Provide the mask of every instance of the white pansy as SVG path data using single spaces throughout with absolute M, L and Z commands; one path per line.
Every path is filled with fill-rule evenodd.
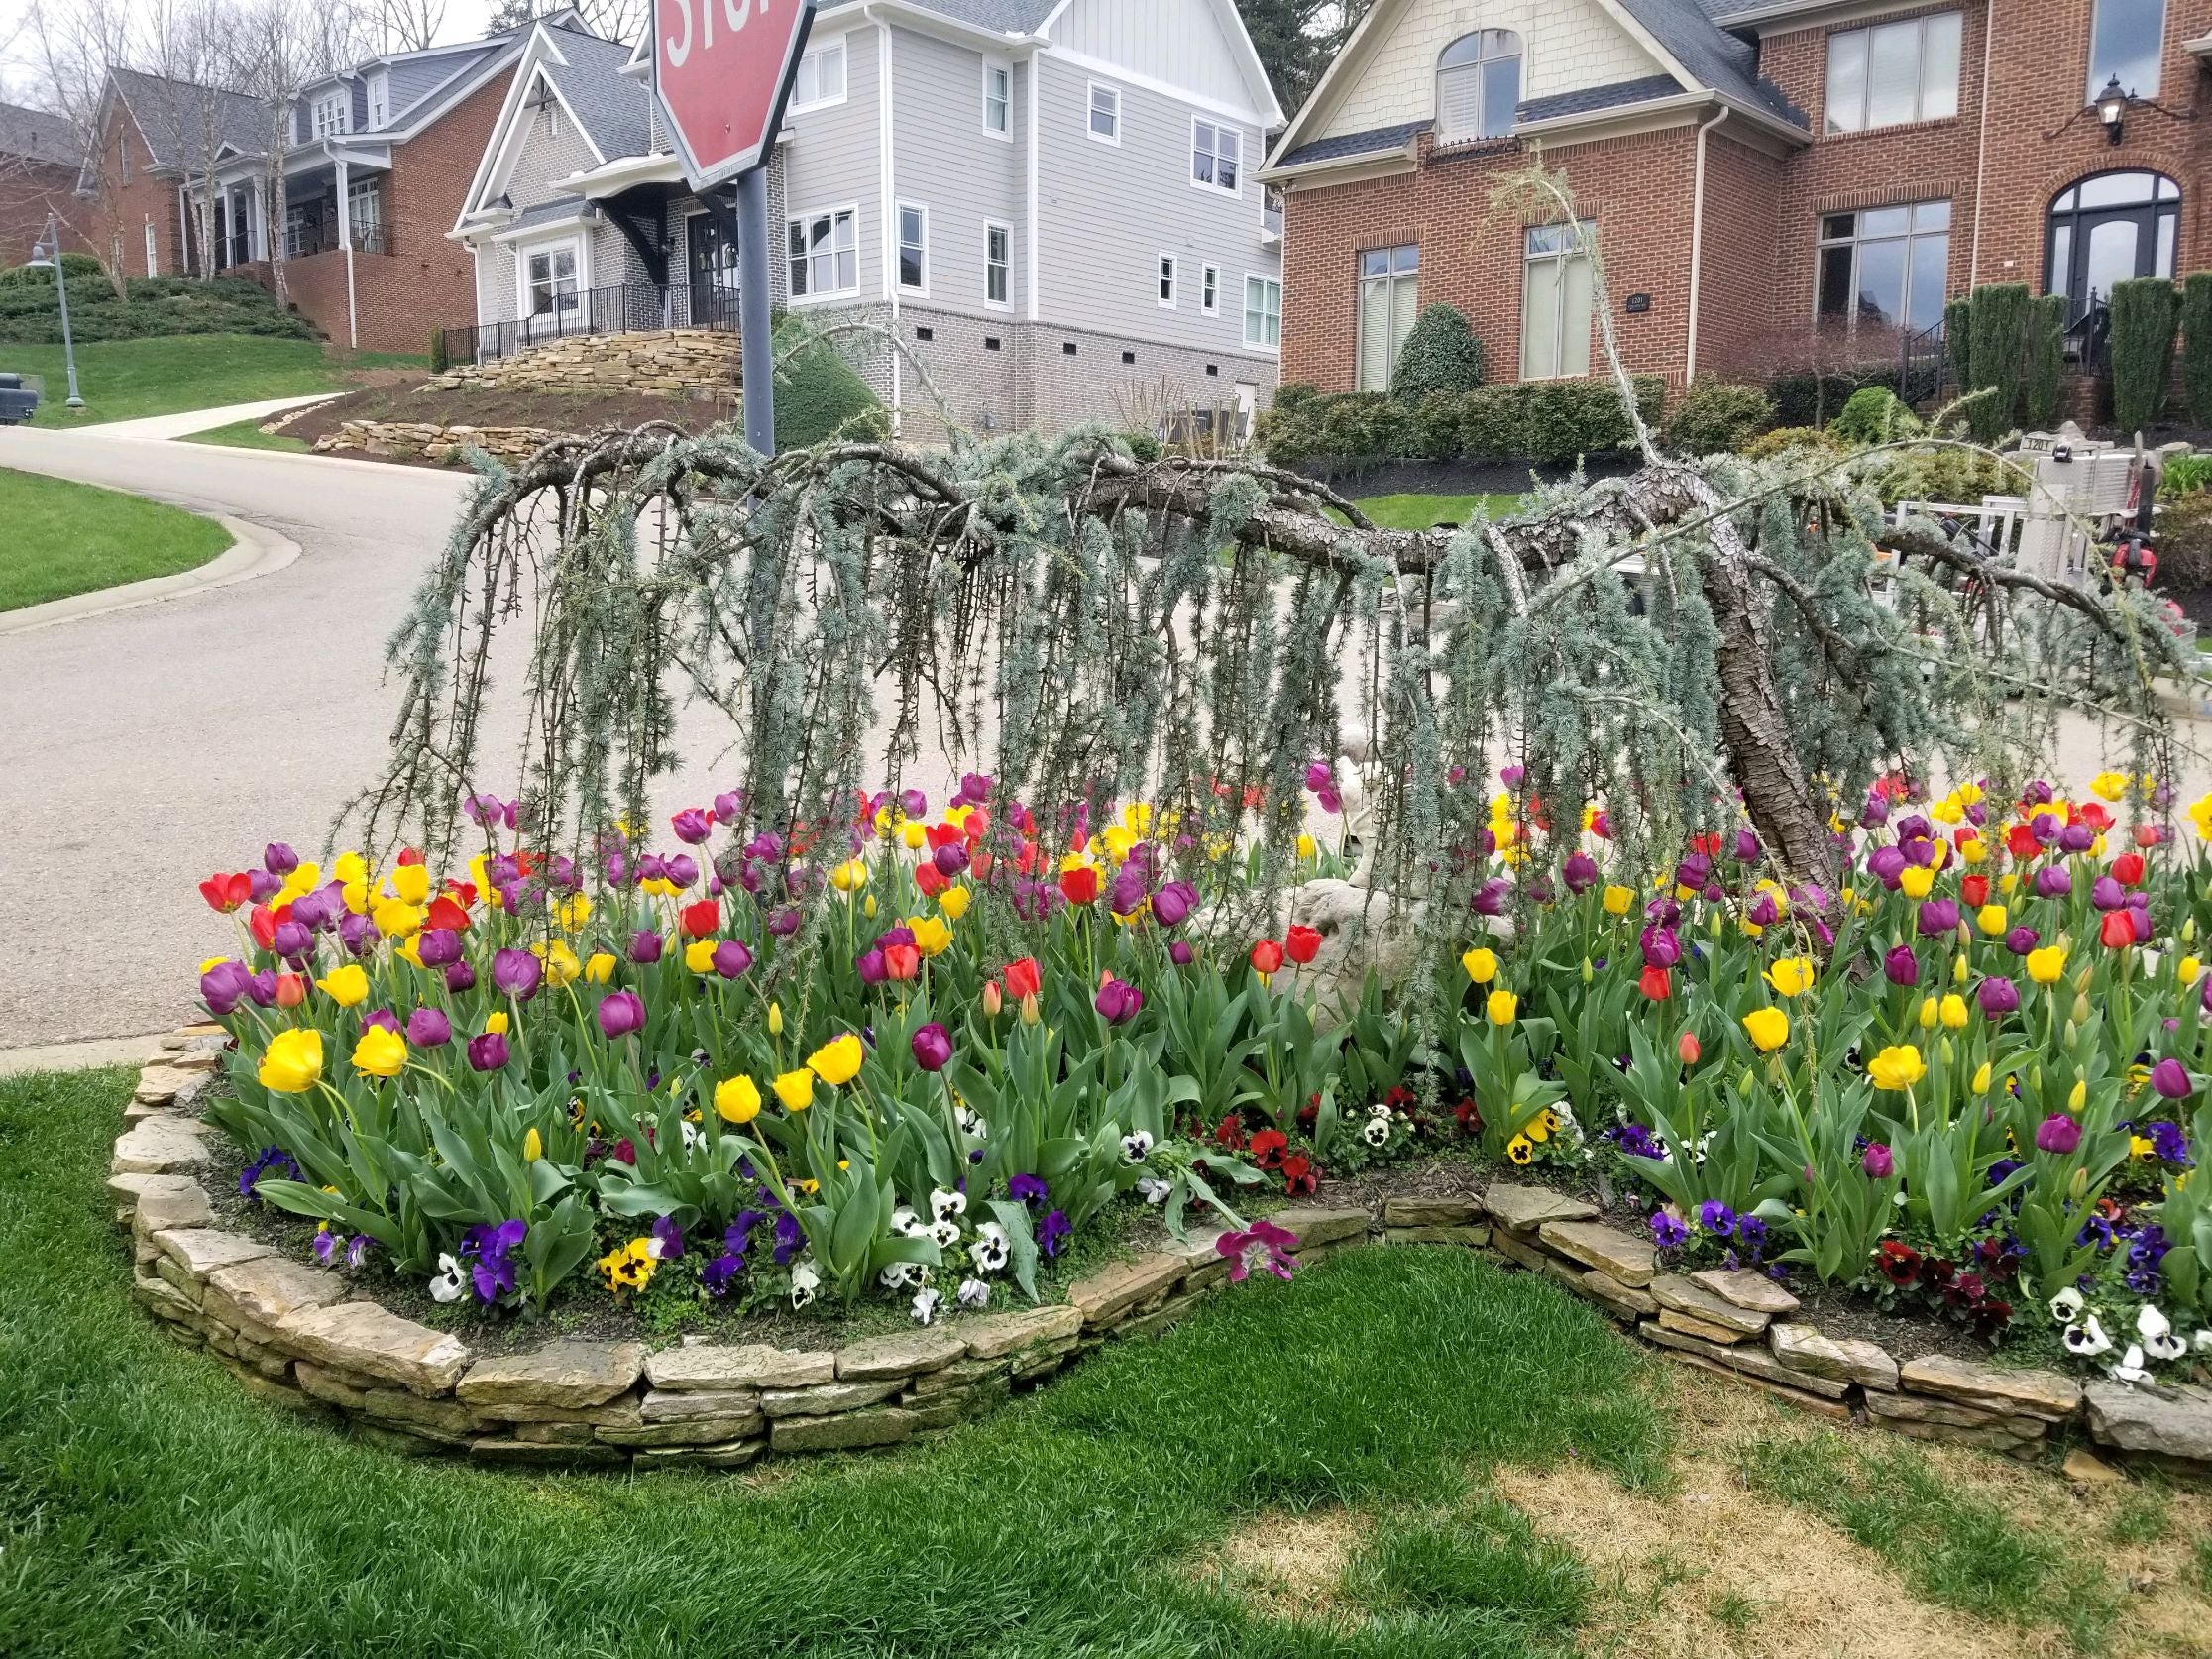
M 896 1291 L 904 1288 L 911 1283 L 919 1282 L 919 1274 L 914 1264 L 902 1262 L 894 1262 L 887 1265 L 879 1274 L 880 1281 L 886 1288 Z
M 2097 1318 L 2091 1314 L 2080 1324 L 2068 1326 L 2062 1334 L 2062 1342 L 2069 1352 L 2080 1358 L 2087 1358 L 2109 1351 L 2111 1343 Z
M 811 1261 L 802 1261 L 792 1268 L 790 1277 L 790 1294 L 793 1308 L 804 1308 L 814 1300 L 820 1284 L 820 1272 Z
M 962 1307 L 971 1311 L 980 1310 L 988 1304 L 991 1293 L 991 1286 L 982 1279 L 970 1277 L 963 1280 L 958 1288 L 957 1299 Z
M 1362 1137 L 1370 1147 L 1380 1149 L 1386 1145 L 1390 1134 L 1390 1126 L 1386 1118 L 1370 1118 L 1362 1130 Z
M 931 1323 L 940 1299 L 940 1292 L 934 1288 L 924 1287 L 915 1297 L 912 1304 L 912 1317 L 924 1326 Z
M 2187 1353 L 2187 1342 L 2173 1333 L 2169 1320 L 2157 1307 L 2147 1304 L 2139 1310 L 2137 1326 L 2146 1354 L 2153 1363 L 2168 1363 L 2181 1358 Z
M 892 1212 L 889 1224 L 891 1233 L 895 1236 L 911 1236 L 919 1231 L 917 1212 L 910 1206 L 900 1206 Z
M 2053 1320 L 2063 1325 L 2072 1325 L 2080 1319 L 2086 1302 L 2082 1294 L 2077 1288 L 2067 1287 L 2051 1297 L 2048 1305 L 2050 1314 Z
M 682 1145 L 685 1152 L 689 1153 L 697 1149 L 704 1142 L 704 1136 L 698 1127 L 688 1120 L 680 1120 L 682 1135 Z
M 955 1107 L 955 1123 L 961 1134 L 978 1139 L 986 1139 L 988 1131 L 987 1122 L 972 1108 L 963 1104 Z
M 440 1255 L 438 1272 L 430 1278 L 428 1289 L 433 1299 L 440 1303 L 449 1303 L 458 1299 L 463 1293 L 467 1281 L 463 1267 L 451 1253 Z
M 975 1243 L 970 1247 L 970 1256 L 977 1268 L 985 1272 L 994 1272 L 1004 1269 L 1010 1257 L 1010 1244 L 1005 1229 L 995 1222 L 986 1222 L 977 1227 Z
M 956 1190 L 935 1189 L 931 1195 L 931 1211 L 935 1220 L 941 1223 L 963 1214 L 967 1207 L 967 1198 L 964 1192 Z
M 1157 1205 L 1163 1204 L 1172 1189 L 1170 1181 L 1149 1175 L 1140 1178 L 1137 1183 L 1137 1191 L 1148 1204 Z
M 1391 1108 L 1386 1102 L 1377 1101 L 1371 1105 L 1370 1114 L 1374 1118 L 1386 1119 L 1391 1116 Z
M 1121 1143 L 1122 1156 L 1125 1161 L 1132 1164 L 1141 1163 L 1149 1156 L 1154 1144 L 1154 1139 L 1150 1133 L 1140 1129 L 1122 1138 Z
M 941 1248 L 951 1248 L 960 1241 L 960 1230 L 957 1221 L 946 1218 L 934 1222 L 928 1230 L 929 1236 Z
M 2144 1351 L 2140 1345 L 2130 1343 L 2119 1362 L 2111 1368 L 2112 1376 L 2121 1381 L 2134 1382 L 2148 1380 L 2149 1373 L 2144 1362 Z

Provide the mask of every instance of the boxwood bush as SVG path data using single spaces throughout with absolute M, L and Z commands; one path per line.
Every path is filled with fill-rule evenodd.
M 1610 379 L 1543 381 L 1485 387 L 1468 393 L 1434 392 L 1413 406 L 1385 393 L 1319 394 L 1303 387 L 1283 387 L 1260 425 L 1260 442 L 1272 462 L 1293 468 L 1319 463 L 1353 467 L 1418 459 L 1570 464 L 1582 457 L 1617 453 L 1631 444 L 1631 430 Z M 1657 376 L 1640 376 L 1632 382 L 1645 423 L 1657 427 L 1664 409 L 1664 382 Z
M 1435 302 L 1421 310 L 1401 346 L 1392 377 L 1392 394 L 1405 403 L 1416 404 L 1437 393 L 1467 393 L 1484 385 L 1485 364 L 1483 346 L 1463 312 L 1449 303 Z
M 1734 451 L 1773 424 L 1774 405 L 1764 387 L 1732 384 L 1703 374 L 1695 380 L 1669 413 L 1665 434 L 1666 447 L 1680 456 L 1695 457 Z

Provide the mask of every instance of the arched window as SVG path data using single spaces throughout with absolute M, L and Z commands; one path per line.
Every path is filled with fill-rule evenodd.
M 2046 249 L 2046 292 L 2067 295 L 2069 321 L 2077 320 L 2093 300 L 2107 299 L 2115 282 L 2142 276 L 2171 277 L 2174 274 L 2180 191 L 2174 180 L 2159 173 L 2133 170 L 2098 173 L 2069 186 L 2054 197 L 2049 210 Z
M 1519 35 L 1509 30 L 1486 29 L 1463 36 L 1449 45 L 1441 55 L 1437 73 L 1436 142 L 1444 145 L 1507 136 L 1515 121 L 1520 92 L 1522 47 Z

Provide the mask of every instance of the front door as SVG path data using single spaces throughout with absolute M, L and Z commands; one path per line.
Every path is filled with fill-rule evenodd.
M 2093 301 L 2108 300 L 2115 283 L 2137 277 L 2173 276 L 2180 192 L 2172 180 L 2151 172 L 2115 172 L 2095 176 L 2061 193 L 2051 208 L 2047 256 L 2048 291 L 2069 297 L 2068 321 L 2077 320 Z
M 713 207 L 688 217 L 687 225 L 689 256 L 690 317 L 693 327 L 736 329 L 738 320 L 738 245 L 734 216 L 726 208 Z

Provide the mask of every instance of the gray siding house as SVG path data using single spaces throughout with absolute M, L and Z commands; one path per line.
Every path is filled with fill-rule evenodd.
M 1281 279 L 1280 228 L 1254 173 L 1282 115 L 1231 0 L 847 0 L 821 6 L 770 166 L 772 303 L 830 326 L 866 323 L 837 337 L 910 436 L 935 436 L 945 420 L 979 430 L 1063 426 L 1147 409 L 1257 409 L 1277 380 Z M 735 326 L 736 230 L 725 201 L 691 196 L 651 111 L 645 44 L 624 52 L 568 27 L 539 26 L 524 44 L 516 80 L 452 234 L 476 253 L 476 351 L 491 356 L 562 332 L 670 325 Z

